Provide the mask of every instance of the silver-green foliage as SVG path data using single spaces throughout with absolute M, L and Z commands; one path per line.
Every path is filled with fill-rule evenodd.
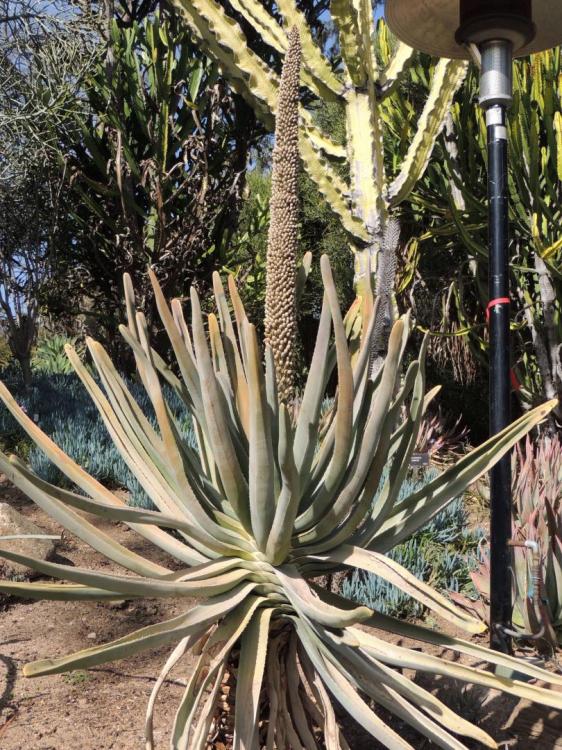
M 195 659 L 172 727 L 171 748 L 205 748 L 221 683 L 233 649 L 240 650 L 236 690 L 234 748 L 315 748 L 318 729 L 328 750 L 348 747 L 335 719 L 334 698 L 384 745 L 392 749 L 411 748 L 363 699 L 363 695 L 410 724 L 442 748 L 465 749 L 457 734 L 496 748 L 494 740 L 402 674 L 403 667 L 449 676 L 562 708 L 562 693 L 497 677 L 491 673 L 391 643 L 381 631 L 429 642 L 551 683 L 562 684 L 562 678 L 466 641 L 391 618 L 319 588 L 312 579 L 347 566 L 368 571 L 396 585 L 448 623 L 476 633 L 485 627 L 384 554 L 426 523 L 496 461 L 553 407 L 552 402 L 529 413 L 420 489 L 397 503 L 426 403 L 424 366 L 425 346 L 403 374 L 402 366 L 409 325 L 405 316 L 392 326 L 385 365 L 372 376 L 369 341 L 376 316 L 370 315 L 361 348 L 352 361 L 328 259 L 321 262 L 325 292 L 316 345 L 302 401 L 293 416 L 277 398 L 275 370 L 270 350 L 266 348 L 264 368 L 254 326 L 248 321 L 232 281 L 229 289 L 232 314 L 219 277 L 213 278 L 218 315 L 204 320 L 197 292 L 191 289 L 191 327 L 177 299 L 168 306 L 153 276 L 156 303 L 175 356 L 178 374 L 150 347 L 144 315 L 136 310 L 130 279 L 125 279 L 128 324 L 120 329 L 135 355 L 138 373 L 153 405 L 156 428 L 145 416 L 102 347 L 90 339 L 88 345 L 102 388 L 70 347 L 69 358 L 97 406 L 121 455 L 159 511 L 132 509 L 63 453 L 25 414 L 2 384 L 0 397 L 23 428 L 79 491 L 65 490 L 40 479 L 19 458 L 0 455 L 0 469 L 48 514 L 129 574 L 103 572 L 36 560 L 2 549 L 3 556 L 70 583 L 0 583 L 0 591 L 27 597 L 99 601 L 141 597 L 186 597 L 185 611 L 173 618 L 67 656 L 42 659 L 23 668 L 28 677 L 88 668 L 157 647 L 174 646 L 150 697 L 146 721 L 147 749 L 154 746 L 152 725 L 156 696 L 168 673 L 191 649 Z M 77 511 L 124 523 L 179 561 L 181 569 L 173 570 L 123 547 Z M 197 440 L 195 450 L 184 438 L 162 389 L 165 382 L 179 395 L 192 417 Z M 320 422 L 322 403 L 334 366 L 338 377 L 337 400 L 328 421 Z M 386 467 L 388 472 L 374 506 L 372 499 Z
M 480 529 L 473 530 L 468 528 L 468 517 L 462 496 L 452 502 L 426 525 L 407 540 L 388 552 L 389 557 L 404 567 L 417 578 L 429 583 L 438 590 L 457 593 L 471 588 L 470 572 L 478 563 L 477 551 L 484 534 Z M 342 594 L 347 598 L 370 607 L 382 613 L 398 617 L 413 617 L 423 615 L 424 608 L 400 589 L 377 576 L 363 571 L 354 571 L 351 576 L 347 576 L 342 583 Z M 439 473 L 433 468 L 404 482 L 398 497 L 398 503 L 409 495 L 421 489 Z
M 20 377 L 10 377 L 11 373 L 6 371 L 2 375 L 9 386 L 18 403 L 40 428 L 73 460 L 79 464 L 96 479 L 115 489 L 125 489 L 129 492 L 128 505 L 155 510 L 154 506 L 128 467 L 111 438 L 95 405 L 74 372 L 64 375 L 41 375 L 34 378 L 31 389 L 25 388 Z M 9 412 L 3 409 L 0 413 L 0 440 L 4 450 L 13 451 L 26 458 L 30 467 L 41 479 L 68 487 L 73 485 L 37 445 L 30 442 L 22 428 Z M 195 445 L 195 438 L 188 415 L 182 403 L 170 388 L 165 387 L 168 402 L 180 426 L 182 435 L 189 444 Z M 156 424 L 150 400 L 140 384 L 130 381 L 127 386 L 140 407 L 151 423 Z
M 76 346 L 77 338 L 69 338 L 60 334 L 55 334 L 45 337 L 39 341 L 33 353 L 31 363 L 32 369 L 37 372 L 49 375 L 62 375 L 74 372 L 73 368 L 66 355 L 65 350 L 66 343 Z

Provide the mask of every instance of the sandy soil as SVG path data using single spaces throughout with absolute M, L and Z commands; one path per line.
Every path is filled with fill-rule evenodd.
M 164 649 L 88 671 L 30 679 L 22 678 L 21 669 L 26 662 L 49 656 L 58 656 L 119 637 L 135 629 L 177 615 L 190 604 L 185 602 L 145 600 L 115 604 L 38 602 L 9 599 L 0 595 L 0 749 L 8 750 L 141 750 L 144 746 L 144 713 L 149 694 L 170 649 Z M 447 681 L 420 675 L 417 680 L 438 693 L 453 709 L 482 726 L 507 748 L 549 750 L 562 747 L 562 717 L 556 713 L 476 688 L 464 688 Z M 191 665 L 187 658 L 176 670 L 160 694 L 155 717 L 155 736 L 158 747 L 168 747 L 169 731 Z M 109 571 L 113 566 L 80 541 L 64 534 L 58 549 L 58 561 Z M 49 533 L 60 533 L 61 529 L 38 509 L 6 484 L 0 484 L 0 501 L 7 502 Z M 175 563 L 121 524 L 105 524 L 117 540 L 134 550 L 172 567 Z M 343 719 L 352 750 L 367 748 L 375 750 L 379 747 L 348 719 Z M 433 745 L 393 721 L 417 750 L 429 750 Z
M 5 750 L 131 750 L 144 747 L 144 717 L 146 704 L 155 680 L 171 649 L 166 648 L 88 671 L 29 679 L 21 675 L 22 665 L 38 658 L 61 655 L 120 637 L 135 629 L 175 616 L 191 604 L 184 599 L 179 607 L 176 601 L 137 600 L 121 604 L 105 603 L 7 600 L 0 595 L 0 749 Z M 155 717 L 155 736 L 159 746 L 167 746 L 168 732 L 183 691 L 182 685 L 190 664 L 186 657 L 160 694 Z M 113 566 L 79 540 L 64 535 L 58 547 L 58 561 L 108 571 Z M 61 529 L 35 506 L 4 485 L 0 489 L 1 500 L 10 502 L 22 513 L 50 533 L 60 533 Z M 172 561 L 121 524 L 107 524 L 113 537 L 133 550 L 173 567 Z

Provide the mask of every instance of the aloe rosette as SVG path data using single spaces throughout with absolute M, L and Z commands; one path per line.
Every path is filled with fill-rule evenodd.
M 142 628 L 122 638 L 66 656 L 35 661 L 24 668 L 25 676 L 38 676 L 91 667 L 165 645 L 174 647 L 152 691 L 146 717 L 146 748 L 153 748 L 152 718 L 157 695 L 169 671 L 195 646 L 196 660 L 171 730 L 171 748 L 204 748 L 212 725 L 220 686 L 234 648 L 239 654 L 235 708 L 234 748 L 317 748 L 322 740 L 328 750 L 348 747 L 334 715 L 334 698 L 387 748 L 411 748 L 362 697 L 388 710 L 443 748 L 465 748 L 457 736 L 464 736 L 496 748 L 493 738 L 449 709 L 437 698 L 401 673 L 404 668 L 445 675 L 562 709 L 562 694 L 390 643 L 383 632 L 423 641 L 554 684 L 562 685 L 562 678 L 464 640 L 384 615 L 320 588 L 314 578 L 350 566 L 370 572 L 399 587 L 451 625 L 475 634 L 485 627 L 384 554 L 423 525 L 503 455 L 519 438 L 548 415 L 552 402 L 534 410 L 406 498 L 398 501 L 424 411 L 433 394 L 425 394 L 424 343 L 418 358 L 402 369 L 409 324 L 407 315 L 393 324 L 385 364 L 374 373 L 369 364 L 369 344 L 376 310 L 370 315 L 359 351 L 351 358 L 345 333 L 353 327 L 353 312 L 342 320 L 328 259 L 320 261 L 325 291 L 316 343 L 302 400 L 291 412 L 277 397 L 275 365 L 267 347 L 264 365 L 254 326 L 248 321 L 233 281 L 229 278 L 230 306 L 218 274 L 213 279 L 218 315 L 210 314 L 205 324 L 197 292 L 191 289 L 191 327 L 186 321 L 179 300 L 168 305 L 152 275 L 158 309 L 176 359 L 173 369 L 151 348 L 144 315 L 136 310 L 130 279 L 124 279 L 129 324 L 120 328 L 135 357 L 139 375 L 152 403 L 156 425 L 145 416 L 101 345 L 89 339 L 88 348 L 99 377 L 95 379 L 70 346 L 68 357 L 95 403 L 117 448 L 158 511 L 130 508 L 74 462 L 29 419 L 2 384 L 0 394 L 13 416 L 77 490 L 62 489 L 39 478 L 19 458 L 0 456 L 0 469 L 48 514 L 127 573 L 108 573 L 36 560 L 1 548 L 0 555 L 67 583 L 0 583 L 0 591 L 36 598 L 102 601 L 141 597 L 188 597 L 187 611 L 172 619 Z M 123 547 L 79 512 L 124 523 L 184 565 L 176 572 Z M 197 439 L 196 449 L 185 441 L 163 394 L 164 382 L 179 395 L 191 416 Z M 327 423 L 320 410 L 334 367 L 338 378 L 337 398 Z
M 512 458 L 514 518 L 512 536 L 517 545 L 513 549 L 513 606 L 512 620 L 515 630 L 527 643 L 529 634 L 535 635 L 530 641 L 540 651 L 552 656 L 562 643 L 562 444 L 557 437 L 542 434 L 534 446 L 528 437 L 524 447 L 518 446 Z M 485 552 L 477 569 L 470 574 L 479 599 L 457 594 L 453 595 L 454 600 L 461 606 L 470 610 L 485 621 L 489 622 L 490 578 L 490 556 Z

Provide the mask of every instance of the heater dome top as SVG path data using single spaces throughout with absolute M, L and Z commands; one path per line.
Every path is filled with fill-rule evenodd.
M 419 50 L 435 56 L 450 58 L 469 59 L 470 55 L 462 40 L 478 42 L 509 38 L 514 44 L 514 56 L 520 57 L 548 49 L 562 44 L 562 0 L 385 0 L 385 16 L 390 28 L 400 40 Z

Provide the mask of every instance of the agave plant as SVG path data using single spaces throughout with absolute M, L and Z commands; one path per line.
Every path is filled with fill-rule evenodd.
M 48 514 L 128 573 L 107 573 L 28 558 L 3 547 L 1 555 L 68 583 L 1 583 L 0 590 L 26 597 L 101 601 L 148 596 L 190 598 L 185 612 L 172 619 L 140 629 L 114 641 L 62 657 L 42 659 L 24 667 L 29 677 L 83 669 L 167 644 L 174 647 L 153 689 L 146 716 L 146 747 L 153 748 L 152 721 L 156 698 L 168 672 L 197 644 L 197 659 L 173 723 L 171 748 L 205 748 L 222 679 L 234 647 L 240 651 L 236 690 L 234 748 L 316 748 L 321 733 L 327 748 L 348 748 L 334 715 L 333 697 L 388 748 L 411 748 L 362 698 L 362 694 L 410 724 L 443 748 L 465 748 L 455 733 L 496 748 L 493 738 L 455 713 L 399 671 L 404 667 L 446 675 L 562 708 L 562 694 L 389 643 L 383 632 L 415 638 L 558 685 L 562 678 L 478 645 L 384 615 L 320 588 L 313 578 L 350 566 L 371 572 L 401 588 L 447 622 L 474 633 L 485 627 L 384 554 L 424 524 L 550 412 L 549 403 L 526 415 L 413 494 L 397 502 L 424 410 L 432 394 L 424 395 L 424 347 L 403 374 L 401 369 L 408 332 L 408 317 L 401 317 L 391 330 L 387 360 L 374 376 L 369 363 L 369 329 L 352 363 L 329 263 L 323 256 L 321 266 L 325 292 L 318 335 L 302 400 L 293 417 L 276 395 L 276 369 L 268 347 L 263 364 L 254 326 L 248 321 L 232 280 L 228 280 L 234 321 L 219 276 L 213 277 L 218 316 L 210 313 L 206 328 L 197 292 L 192 288 L 190 328 L 177 299 L 169 307 L 153 274 L 152 279 L 158 310 L 176 359 L 173 369 L 150 346 L 144 314 L 136 311 L 131 281 L 125 277 L 128 324 L 120 329 L 136 358 L 138 373 L 151 400 L 158 426 L 149 423 L 99 342 L 87 341 L 100 381 L 88 372 L 71 346 L 68 357 L 96 405 L 120 453 L 159 511 L 131 509 L 68 457 L 25 414 L 2 384 L 0 396 L 21 426 L 78 490 L 62 489 L 38 478 L 19 458 L 0 456 L 0 469 Z M 77 511 L 124 523 L 181 562 L 182 570 L 173 571 L 123 547 Z M 198 443 L 195 450 L 183 438 L 162 392 L 166 382 L 184 402 L 192 417 Z M 323 397 L 334 366 L 338 377 L 337 400 L 319 446 L 318 433 Z
M 72 366 L 65 353 L 65 345 L 68 343 L 77 347 L 77 337 L 71 338 L 61 334 L 54 334 L 40 340 L 37 345 L 33 354 L 31 365 L 35 371 L 50 375 L 63 375 L 73 372 Z

